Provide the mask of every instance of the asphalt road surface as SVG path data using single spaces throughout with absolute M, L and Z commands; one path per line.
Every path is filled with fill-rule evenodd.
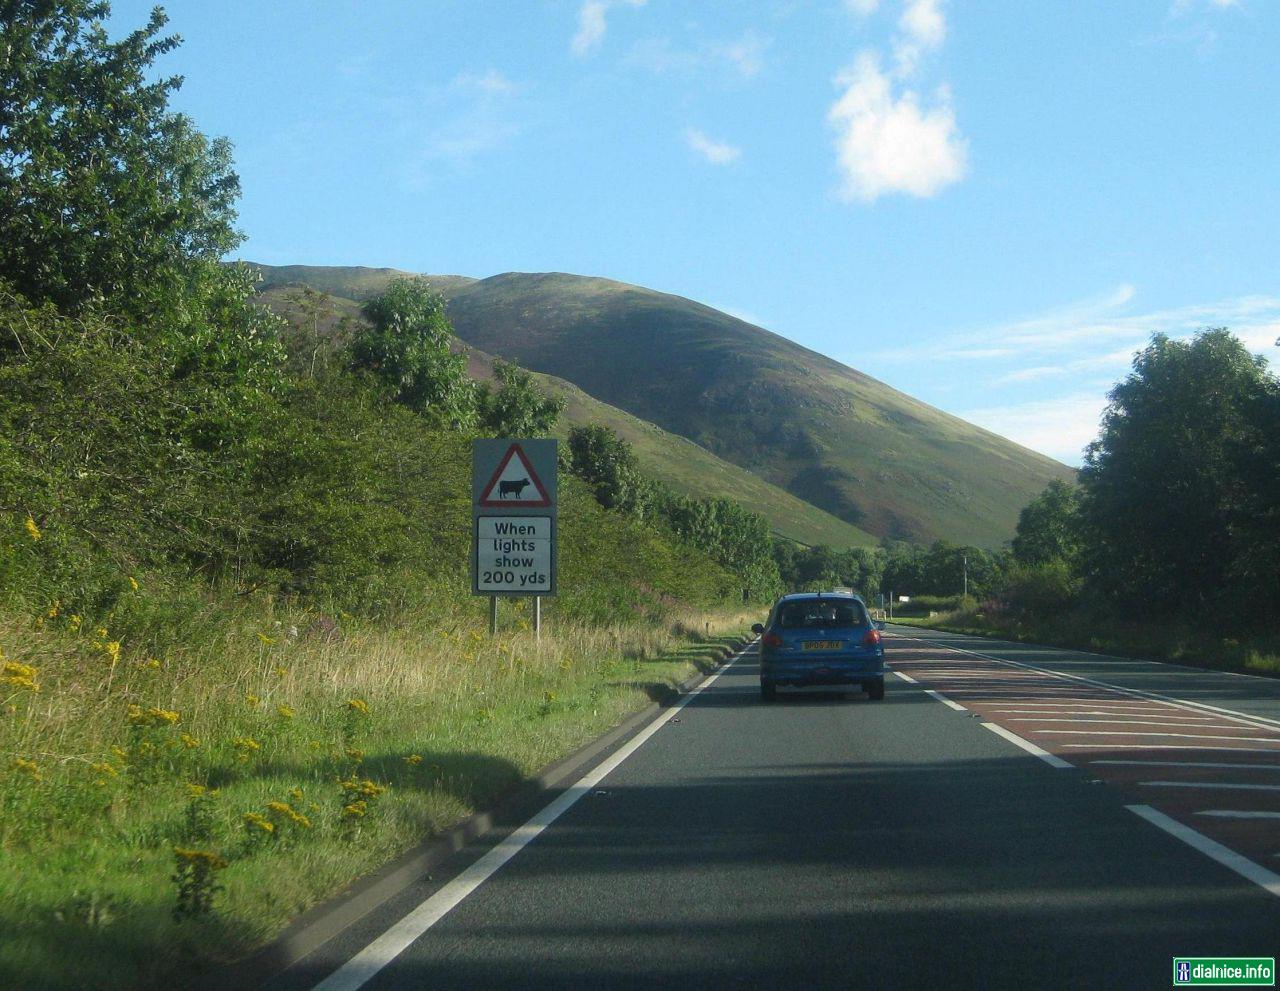
M 556 809 L 494 850 L 494 840 L 463 852 L 442 876 L 422 880 L 270 984 L 278 991 L 298 989 L 599 988 L 1169 988 L 1173 956 L 1280 956 L 1280 715 L 1280 682 L 891 628 L 887 657 L 896 672 L 881 703 L 824 689 L 760 701 L 754 650 L 747 651 L 630 752 L 615 754 L 575 802 L 567 793 Z

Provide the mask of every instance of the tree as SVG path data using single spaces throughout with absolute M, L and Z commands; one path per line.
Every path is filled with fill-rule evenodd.
M 572 472 L 590 486 L 598 502 L 604 507 L 642 518 L 650 514 L 653 498 L 653 487 L 643 475 L 630 445 L 607 427 L 598 425 L 571 428 L 568 439 L 568 445 Z
M 441 427 L 468 428 L 475 425 L 477 417 L 477 397 L 475 383 L 468 377 L 466 355 L 451 351 L 452 327 L 445 313 L 443 297 L 423 278 L 394 278 L 383 294 L 365 303 L 362 314 L 371 322 L 354 333 L 351 348 L 352 367 L 369 371 L 391 388 L 393 398 Z
M 111 5 L 100 0 L 0 0 L 0 271 L 19 294 L 36 304 L 51 303 L 72 314 L 99 298 L 113 311 L 137 318 L 164 313 L 182 322 L 191 281 L 208 278 L 207 268 L 240 242 L 234 224 L 239 185 L 226 140 L 208 140 L 186 117 L 168 111 L 168 97 L 182 84 L 179 76 L 147 81 L 155 60 L 179 45 L 179 38 L 159 35 L 167 19 L 157 7 L 144 27 L 115 42 L 109 40 L 103 24 Z
M 1012 547 L 1014 557 L 1019 564 L 1037 565 L 1059 560 L 1071 563 L 1075 561 L 1080 550 L 1079 494 L 1076 488 L 1061 480 L 1054 480 L 1029 504 L 1021 510 Z
M 1241 451 L 1258 447 L 1255 409 L 1274 383 L 1261 360 L 1223 328 L 1206 330 L 1187 343 L 1159 335 L 1135 358 L 1131 374 L 1111 391 L 1099 439 L 1089 446 L 1081 476 L 1081 516 L 1088 533 L 1084 560 L 1091 589 L 1124 597 L 1129 605 L 1161 613 L 1202 606 L 1222 593 L 1241 552 L 1239 522 L 1244 513 L 1242 493 L 1252 489 L 1240 480 Z
M 566 404 L 565 398 L 545 396 L 536 386 L 531 374 L 517 365 L 499 360 L 494 363 L 494 374 L 501 386 L 495 391 L 486 383 L 479 387 L 478 403 L 480 427 L 484 433 L 497 437 L 538 437 L 550 434 Z

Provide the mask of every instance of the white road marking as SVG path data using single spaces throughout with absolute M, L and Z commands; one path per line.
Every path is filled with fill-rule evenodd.
M 1158 781 L 1141 781 L 1138 785 L 1147 786 L 1190 788 L 1273 791 L 1280 791 L 1280 785 L 1208 782 Z
M 986 722 L 981 724 L 987 729 L 1056 768 L 1072 768 L 1072 764 L 1044 750 L 1035 744 L 994 723 Z
M 1121 760 L 1102 759 L 1089 762 L 1093 764 L 1120 766 L 1154 766 L 1177 767 L 1196 767 L 1222 769 L 1270 770 L 1280 771 L 1280 763 L 1206 762 L 1182 761 L 1134 760 Z
M 1280 898 L 1280 874 L 1277 874 L 1147 805 L 1127 805 L 1128 809 L 1137 815 L 1267 891 Z
M 918 682 L 913 678 L 900 671 L 894 670 L 892 673 L 905 682 L 911 684 L 918 684 Z
M 1197 812 L 1194 814 L 1208 817 L 1241 819 L 1280 819 L 1280 812 L 1241 810 L 1206 810 Z
M 1018 717 L 1007 720 L 1013 722 L 1054 723 L 1124 725 L 1153 726 L 1171 726 L 1183 728 L 1226 729 L 1244 728 L 1231 725 L 1215 724 L 1185 721 L 1172 721 L 1161 719 L 1073 718 Z
M 1032 707 L 1006 708 L 1002 707 L 992 708 L 990 712 L 1004 715 L 1008 714 L 1029 715 L 1049 715 L 1053 714 L 1088 715 L 1106 716 L 1110 715 L 1127 716 L 1146 716 L 1170 719 L 1177 719 L 1191 722 L 1212 720 L 1219 717 L 1204 715 L 1182 715 L 1146 708 L 1079 709 L 1060 706 L 1036 706 Z
M 925 644 L 931 647 L 948 650 L 981 658 L 999 664 L 1037 672 L 1052 678 L 1091 686 L 1134 698 L 1151 699 L 1184 708 L 1216 713 L 1237 722 L 1241 722 L 1260 728 L 1280 728 L 1280 720 L 1260 716 L 1246 715 L 1233 710 L 1137 689 L 1126 688 L 1093 679 L 1038 667 L 1028 663 L 1005 659 L 958 647 L 894 633 L 895 637 Z M 1210 672 L 1226 674 L 1230 672 Z M 1142 662 L 1152 664 L 1157 662 Z
M 588 773 L 526 822 L 504 838 L 477 861 L 419 905 L 315 987 L 312 991 L 356 991 L 369 981 L 497 871 L 638 749 L 687 704 L 744 655 L 749 646 L 668 709 L 605 761 Z
M 925 693 L 929 695 L 950 708 L 959 711 L 967 711 L 965 707 L 944 696 L 935 690 L 925 689 Z
M 1188 750 L 1221 751 L 1244 753 L 1280 753 L 1280 750 L 1268 748 L 1240 747 L 1229 747 L 1209 745 L 1147 744 L 1104 744 L 1100 743 L 1078 744 L 1067 743 L 1060 746 L 1064 749 L 1091 749 L 1114 750 L 1129 749 L 1152 750 Z
M 1089 730 L 1085 731 L 1073 730 L 1048 729 L 1041 731 L 1034 731 L 1041 735 L 1075 735 L 1152 737 L 1221 740 L 1239 740 L 1245 742 L 1272 742 L 1280 744 L 1280 738 L 1272 737 L 1241 737 L 1205 734 L 1142 732 Z

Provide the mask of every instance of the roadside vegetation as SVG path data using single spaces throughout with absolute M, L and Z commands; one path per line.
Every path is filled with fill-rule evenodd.
M 783 549 L 779 556 L 784 582 L 845 583 L 872 593 L 909 594 L 911 602 L 895 606 L 895 615 L 909 622 L 997 637 L 1266 674 L 1280 674 L 1280 380 L 1228 330 L 1214 327 L 1185 342 L 1156 335 L 1134 361 L 1131 373 L 1111 391 L 1099 438 L 1089 447 L 1077 486 L 1055 480 L 1021 512 L 1012 546 L 1000 554 L 937 543 L 931 548 L 892 547 L 876 552 Z M 963 569 L 967 570 L 969 597 L 963 598 Z
M 488 385 L 470 379 L 437 294 L 422 280 L 392 281 L 335 346 L 321 347 L 304 314 L 292 324 L 255 305 L 253 272 L 219 261 L 238 241 L 233 207 L 239 191 L 228 148 L 167 108 L 178 80 L 151 78 L 154 61 L 173 47 L 161 14 L 119 42 L 104 34 L 105 2 L 19 0 L 0 24 L 7 103 L 0 121 L 0 857 L 0 985 L 29 988 L 95 987 L 181 985 L 202 968 L 253 948 L 305 908 L 472 810 L 718 659 L 751 620 L 779 582 L 770 557 L 742 550 L 763 523 L 728 503 L 671 499 L 659 514 L 609 505 L 600 458 L 566 452 L 560 483 L 561 593 L 543 609 L 547 629 L 535 640 L 527 604 L 505 603 L 496 639 L 468 585 L 470 441 L 477 436 L 547 435 L 563 407 L 510 364 Z

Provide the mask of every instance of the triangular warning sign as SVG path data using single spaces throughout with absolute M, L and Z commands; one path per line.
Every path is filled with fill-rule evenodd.
M 500 460 L 497 469 L 482 493 L 479 502 L 481 507 L 536 508 L 550 507 L 551 503 L 544 486 L 518 443 L 514 443 Z

